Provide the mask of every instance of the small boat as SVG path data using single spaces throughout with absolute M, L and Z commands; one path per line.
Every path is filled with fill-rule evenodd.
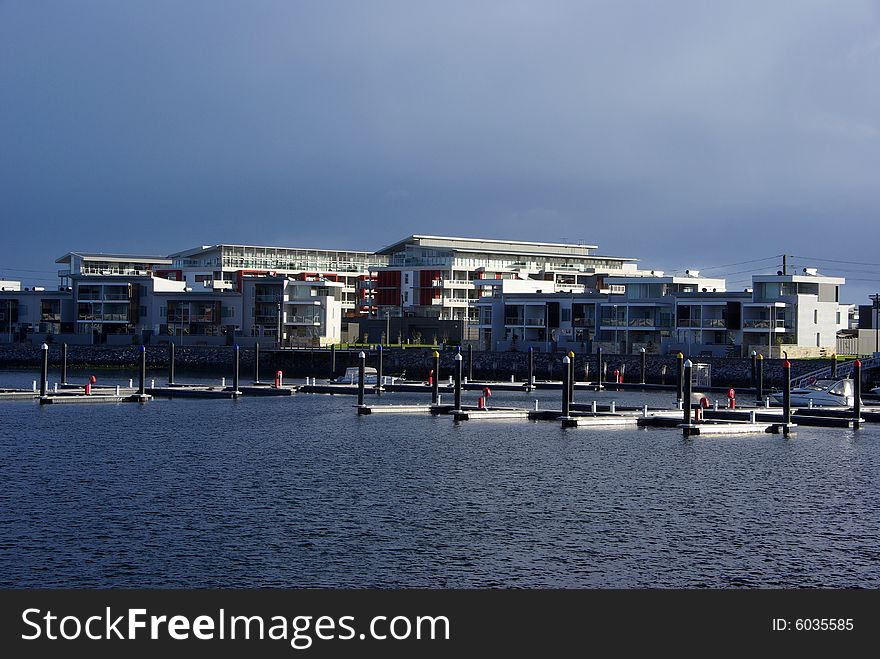
M 343 384 L 359 384 L 359 367 L 348 367 L 343 375 L 337 377 L 333 382 Z M 365 385 L 369 384 L 374 385 L 378 383 L 378 373 L 376 368 L 372 367 L 365 367 L 364 372 L 364 383 Z
M 796 407 L 808 407 L 812 402 L 812 406 L 843 406 L 852 407 L 855 402 L 853 379 L 845 378 L 843 379 L 819 379 L 791 390 L 791 406 Z M 775 392 L 771 395 L 778 403 L 783 404 L 783 392 Z

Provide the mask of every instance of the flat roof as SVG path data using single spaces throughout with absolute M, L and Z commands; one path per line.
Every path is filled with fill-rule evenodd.
M 374 254 L 373 252 L 360 250 L 327 248 L 302 247 L 292 246 L 245 245 L 243 244 L 219 243 L 221 244 L 202 246 L 193 248 L 177 252 L 170 254 L 168 258 L 184 257 L 229 247 L 248 249 L 282 250 L 299 251 L 330 252 L 344 252 L 369 256 Z
M 78 256 L 84 260 L 95 260 L 125 262 L 140 262 L 171 263 L 170 257 L 161 256 L 136 255 L 109 253 L 80 252 L 72 251 L 56 259 L 55 263 L 62 263 L 69 262 L 72 256 Z
M 810 283 L 845 284 L 845 278 L 820 275 L 810 275 L 806 274 L 798 275 L 752 275 L 753 282 L 761 282 L 765 283 L 772 282 Z
M 376 251 L 377 254 L 390 254 L 400 250 L 404 246 L 409 243 L 422 244 L 425 240 L 425 247 L 432 246 L 436 247 L 445 246 L 444 243 L 464 243 L 483 244 L 487 243 L 495 246 L 530 247 L 546 248 L 551 247 L 569 249 L 598 249 L 597 245 L 574 243 L 556 243 L 533 241 L 520 241 L 471 237 L 438 236 L 414 234 Z M 522 249 L 514 251 L 524 253 Z M 429 244 L 433 242 L 438 244 Z

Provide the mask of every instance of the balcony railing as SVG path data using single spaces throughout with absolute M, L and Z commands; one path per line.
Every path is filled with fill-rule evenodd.
M 677 319 L 677 327 L 689 327 L 698 328 L 702 325 L 700 319 L 694 319 Z
M 709 328 L 726 328 L 727 324 L 725 319 L 705 319 L 702 326 Z
M 625 319 L 606 318 L 601 320 L 601 326 L 626 326 L 627 324 Z
M 786 325 L 785 320 L 776 320 L 774 325 L 772 321 L 765 319 L 749 319 L 744 321 L 743 327 L 747 329 L 772 329 L 793 329 L 790 325 Z
M 515 326 L 522 326 L 524 318 L 520 317 L 505 317 L 505 325 L 508 326 L 512 325 Z
M 595 318 L 574 318 L 572 322 L 573 327 L 595 327 Z
M 545 318 L 526 318 L 524 324 L 525 326 L 540 327 L 544 327 L 545 323 Z
M 276 303 L 281 301 L 281 296 L 277 294 L 262 294 L 258 295 L 255 295 L 255 302 L 273 303 L 272 302 Z
M 628 324 L 632 327 L 652 327 L 656 326 L 657 322 L 654 318 L 630 318 Z
M 321 321 L 320 316 L 313 316 L 291 315 L 287 315 L 285 323 L 288 324 L 307 324 L 311 325 L 320 324 Z

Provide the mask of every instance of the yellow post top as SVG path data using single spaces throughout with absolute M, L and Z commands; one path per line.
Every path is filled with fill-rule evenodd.
M 759 353 L 757 356 L 757 359 L 762 360 L 763 360 L 763 355 Z
M 678 352 L 677 356 L 678 358 L 679 359 L 683 359 L 684 356 L 682 352 Z
M 433 357 L 435 358 L 439 358 L 439 352 L 435 350 L 434 352 L 433 350 Z
M 575 353 L 572 351 L 571 351 L 568 353 L 570 358 L 573 359 L 575 358 Z

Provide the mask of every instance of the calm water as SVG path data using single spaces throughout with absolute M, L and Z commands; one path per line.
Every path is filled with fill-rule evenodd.
M 773 435 L 684 439 L 674 430 L 564 430 L 548 422 L 463 422 L 425 416 L 355 416 L 352 397 L 300 395 L 288 398 L 247 398 L 237 401 L 154 401 L 145 405 L 43 406 L 30 402 L 0 402 L 0 586 L 121 587 L 770 587 L 775 586 L 880 587 L 880 427 L 871 424 L 860 432 L 801 428 L 791 441 Z M 672 402 L 663 395 L 578 393 L 578 398 L 634 404 Z M 494 401 L 532 406 L 535 398 L 556 402 L 558 391 L 533 394 L 496 394 Z M 34 374 L 0 372 L 0 386 L 29 386 Z M 101 373 L 101 382 L 126 382 L 132 373 Z M 428 401 L 396 394 L 383 396 L 383 402 Z

